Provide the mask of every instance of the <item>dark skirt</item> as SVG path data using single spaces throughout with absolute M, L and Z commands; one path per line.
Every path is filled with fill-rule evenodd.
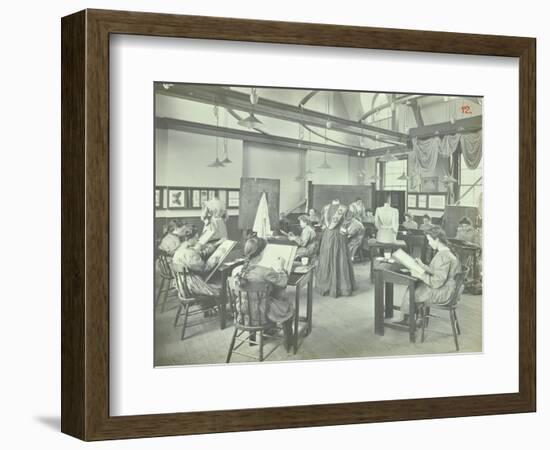
M 346 236 L 340 233 L 338 228 L 331 230 L 325 230 L 322 236 L 320 247 L 318 264 L 316 272 L 316 289 L 322 295 L 329 295 L 333 297 L 346 296 L 350 296 L 355 288 L 355 279 L 347 242 Z

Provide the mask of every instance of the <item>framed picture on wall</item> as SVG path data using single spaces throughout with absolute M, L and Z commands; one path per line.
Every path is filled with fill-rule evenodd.
M 197 208 L 201 208 L 201 194 L 200 190 L 196 189 L 194 189 L 190 192 L 192 192 L 191 201 L 192 202 L 191 207 L 195 209 Z
M 445 209 L 446 201 L 446 194 L 441 194 L 437 195 L 431 194 L 428 198 L 428 209 L 443 210 Z
M 408 194 L 407 197 L 407 207 L 410 208 L 416 208 L 417 206 L 417 195 L 415 194 Z
M 536 44 L 532 38 L 447 33 L 97 10 L 87 10 L 62 18 L 62 202 L 83 208 L 62 208 L 63 241 L 62 252 L 62 431 L 85 440 L 131 438 L 525 412 L 536 410 L 535 78 Z M 315 266 L 304 257 L 289 265 L 286 304 L 276 321 L 267 321 L 261 312 L 252 320 L 263 338 L 254 341 L 247 330 L 252 314 L 230 314 L 230 300 L 239 301 L 227 278 L 245 261 L 242 246 L 235 246 L 213 276 L 221 281 L 219 290 L 175 267 L 163 272 L 164 255 L 155 253 L 155 227 L 159 221 L 149 206 L 158 200 L 150 186 L 166 186 L 165 203 L 168 210 L 199 209 L 217 189 L 227 191 L 227 206 L 249 212 L 257 232 L 271 236 L 269 203 L 233 189 L 243 176 L 279 183 L 282 209 L 290 210 L 307 197 L 304 180 L 312 167 L 316 184 L 332 185 L 354 181 L 349 157 L 364 158 L 365 167 L 378 160 L 383 181 L 402 186 L 401 173 L 433 173 L 434 162 L 455 152 L 459 142 L 468 155 L 468 165 L 486 171 L 484 233 L 500 237 L 487 244 L 513 240 L 503 261 L 500 245 L 483 246 L 483 272 L 472 270 L 490 298 L 467 296 L 455 288 L 440 306 L 471 306 L 469 320 L 459 311 L 439 329 L 430 321 L 410 270 L 424 270 L 413 259 L 401 258 L 404 267 L 395 268 L 380 256 L 369 267 L 329 256 L 348 248 L 337 226 L 326 230 Z M 387 118 L 413 104 L 430 110 L 430 123 L 420 120 L 396 129 L 368 119 L 374 115 Z M 184 282 L 191 282 L 208 299 L 200 304 L 214 311 L 212 324 L 188 329 L 205 315 L 189 316 L 180 298 L 193 302 Z M 437 176 L 424 179 L 415 203 L 419 214 L 443 200 L 428 201 L 429 193 L 437 194 Z M 446 251 L 439 263 L 457 268 L 450 281 L 466 284 L 468 271 Z M 241 236 L 232 216 L 225 222 L 212 211 L 211 226 Z M 296 125 L 320 129 L 325 139 L 296 137 Z M 518 221 L 497 204 L 499 198 L 516 199 Z M 199 221 L 197 211 L 167 212 L 161 221 L 183 216 L 191 222 Z M 328 331 L 322 322 L 339 328 L 339 344 L 317 337 Z M 323 307 L 337 302 L 322 296 L 354 295 L 360 302 L 339 302 L 337 310 Z M 334 210 L 332 221 L 342 220 L 344 208 L 331 202 L 323 213 Z M 372 282 L 355 287 L 350 275 L 357 271 Z M 376 144 L 367 148 L 349 143 L 364 135 Z M 401 305 L 408 318 L 393 315 L 407 288 L 409 293 Z M 229 154 L 222 147 L 223 138 L 238 141 Z M 208 391 L 182 389 L 182 379 L 189 386 L 208 386 Z M 152 167 L 151 154 L 168 165 Z M 315 383 L 283 383 L 279 380 L 315 380 Z M 458 319 L 471 321 L 457 334 Z M 270 333 L 274 322 L 284 324 L 277 333 Z M 284 120 L 291 125 L 279 128 L 271 124 Z M 500 129 L 510 130 L 520 139 L 512 139 Z M 280 269 L 279 259 L 264 269 Z M 345 274 L 346 282 L 334 278 L 333 273 Z M 187 115 L 171 113 L 174 104 Z M 239 338 L 250 340 L 240 347 L 235 349 Z M 409 154 L 411 165 L 397 158 Z M 121 139 L 108 139 L 112 132 L 121 134 Z M 231 71 L 211 70 L 215 67 L 231 67 Z M 460 115 L 449 121 L 449 110 Z M 370 89 L 383 84 L 385 92 Z M 347 380 L 336 387 L 333 379 Z M 489 122 L 500 126 L 483 128 Z
M 227 191 L 227 207 L 230 208 L 234 208 L 238 209 L 239 207 L 239 202 L 240 194 L 238 190 L 231 190 Z
M 417 197 L 417 207 L 420 209 L 426 209 L 427 207 L 427 195 L 425 194 L 418 194 Z
M 167 188 L 168 209 L 187 209 L 186 194 L 186 190 L 181 188 L 172 188 Z
M 164 188 L 162 187 L 156 187 L 155 190 L 155 209 L 164 209 Z

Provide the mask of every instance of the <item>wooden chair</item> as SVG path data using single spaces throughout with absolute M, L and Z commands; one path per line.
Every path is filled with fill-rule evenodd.
M 228 284 L 228 297 L 232 305 L 231 308 L 234 313 L 234 329 L 227 356 L 226 363 L 229 363 L 233 354 L 238 354 L 249 358 L 256 359 L 261 362 L 267 359 L 284 341 L 287 351 L 290 347 L 292 334 L 291 327 L 292 320 L 290 319 L 285 322 L 282 327 L 276 325 L 268 319 L 265 313 L 266 311 L 269 292 L 267 289 L 259 290 L 239 290 L 235 293 Z M 258 346 L 258 356 L 238 351 L 239 348 L 247 342 L 252 346 Z M 277 342 L 275 346 L 270 350 L 268 354 L 264 355 L 264 339 L 271 339 Z M 283 332 L 283 337 L 279 336 L 281 331 Z M 273 331 L 274 333 L 267 334 L 268 331 Z
M 424 304 L 419 305 L 420 309 L 422 327 L 421 338 L 421 342 L 424 342 L 425 338 L 425 329 L 429 319 L 432 318 L 437 318 L 442 319 L 444 318 L 430 313 L 433 309 L 445 311 L 448 311 L 450 321 L 456 349 L 456 351 L 459 351 L 458 335 L 461 335 L 460 327 L 456 311 L 459 302 L 463 291 L 465 281 L 468 271 L 468 266 L 462 266 L 462 270 L 455 275 L 455 287 L 448 301 L 443 304 L 432 304 L 428 306 Z
M 191 326 L 196 326 L 205 323 L 211 319 L 196 321 L 188 324 L 188 319 L 193 316 L 201 314 L 205 316 L 209 313 L 213 313 L 217 310 L 219 301 L 217 297 L 205 295 L 193 295 L 188 286 L 187 278 L 189 275 L 187 268 L 183 272 L 175 272 L 175 278 L 176 286 L 180 303 L 174 321 L 174 327 L 177 327 L 179 319 L 183 314 L 184 317 L 181 335 L 181 340 L 184 340 L 186 329 Z
M 158 250 L 157 259 L 157 266 L 159 270 L 160 280 L 160 284 L 155 300 L 155 305 L 158 305 L 161 295 L 163 295 L 163 299 L 161 308 L 161 312 L 165 312 L 165 307 L 169 293 L 173 290 L 175 293 L 175 287 L 173 284 L 174 279 L 174 275 L 169 263 L 169 257 L 167 253 L 161 250 Z

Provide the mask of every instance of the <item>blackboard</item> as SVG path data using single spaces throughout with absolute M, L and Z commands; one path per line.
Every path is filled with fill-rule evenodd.
M 476 207 L 461 206 L 457 206 L 447 205 L 445 209 L 443 223 L 443 227 L 446 233 L 448 238 L 455 238 L 459 221 L 464 217 L 466 217 L 470 219 L 475 226 L 479 213 Z
M 239 230 L 251 230 L 253 226 L 261 196 L 265 191 L 267 199 L 271 229 L 278 228 L 279 218 L 280 190 L 280 180 L 276 179 L 256 178 L 241 178 L 240 193 L 239 218 Z
M 362 199 L 366 209 L 372 209 L 372 187 L 363 185 L 333 185 L 313 184 L 310 192 L 311 197 L 309 203 L 309 205 L 319 211 L 326 205 L 330 203 L 334 199 L 339 199 L 341 204 L 349 205 L 358 198 Z

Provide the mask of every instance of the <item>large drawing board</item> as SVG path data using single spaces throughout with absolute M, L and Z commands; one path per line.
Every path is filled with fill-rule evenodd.
M 277 257 L 282 257 L 285 262 L 285 269 L 288 274 L 291 273 L 294 260 L 296 256 L 297 247 L 293 245 L 267 244 L 267 245 L 263 252 L 258 265 L 265 267 L 277 269 L 279 266 L 277 262 Z
M 268 205 L 269 217 L 272 229 L 278 227 L 279 219 L 280 185 L 280 180 L 276 179 L 258 178 L 241 178 L 240 193 L 239 218 L 239 229 L 244 230 L 252 230 L 261 196 L 265 192 Z

